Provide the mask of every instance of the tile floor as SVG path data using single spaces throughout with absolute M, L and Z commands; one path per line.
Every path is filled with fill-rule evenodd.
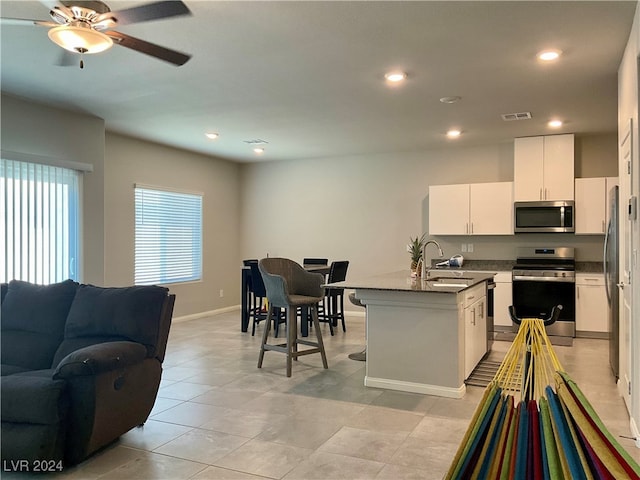
M 348 359 L 346 354 L 360 350 L 364 342 L 363 317 L 354 316 L 347 319 L 347 334 L 339 330 L 333 338 L 323 325 L 329 370 L 322 370 L 319 354 L 303 357 L 294 365 L 292 378 L 285 377 L 285 357 L 275 352 L 266 352 L 263 369 L 256 369 L 262 327 L 254 337 L 239 332 L 239 311 L 172 325 L 162 384 L 157 401 L 148 422 L 124 435 L 118 441 L 79 465 L 55 476 L 67 479 L 371 479 L 441 479 L 445 473 L 482 395 L 483 388 L 469 387 L 465 398 L 456 400 L 363 387 L 364 363 Z M 617 395 L 608 364 L 608 343 L 602 340 L 576 339 L 573 347 L 554 347 L 563 365 L 576 381 L 610 430 L 638 462 L 640 452 L 629 438 L 628 417 L 622 399 Z M 501 358 L 510 344 L 496 341 L 492 355 Z

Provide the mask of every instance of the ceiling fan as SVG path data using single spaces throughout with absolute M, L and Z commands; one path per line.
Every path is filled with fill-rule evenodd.
M 3 25 L 35 25 L 49 27 L 48 36 L 55 43 L 66 50 L 80 55 L 98 53 L 108 49 L 115 44 L 140 52 L 178 66 L 185 64 L 192 57 L 190 55 L 160 46 L 113 30 L 114 27 L 148 21 L 192 14 L 183 1 L 161 1 L 113 12 L 104 2 L 97 0 L 88 1 L 70 0 L 61 1 L 41 0 L 42 4 L 50 9 L 49 14 L 53 21 L 29 19 L 1 18 Z M 79 68 L 83 68 L 83 62 L 81 57 Z

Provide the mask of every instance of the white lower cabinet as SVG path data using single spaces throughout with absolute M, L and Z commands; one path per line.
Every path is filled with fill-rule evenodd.
M 604 282 L 604 274 L 599 274 L 576 273 L 576 331 L 578 336 L 600 336 L 604 337 L 608 332 L 608 306 Z
M 463 302 L 465 329 L 464 364 L 464 377 L 467 379 L 475 367 L 486 353 L 487 340 L 486 323 L 487 306 L 486 303 L 486 282 L 463 292 Z
M 509 272 L 497 272 L 494 279 L 496 285 L 493 293 L 494 297 L 494 331 L 511 331 L 512 323 L 508 309 L 512 304 L 512 272 L 508 271 Z

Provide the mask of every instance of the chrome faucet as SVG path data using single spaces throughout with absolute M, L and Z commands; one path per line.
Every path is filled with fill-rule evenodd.
M 426 264 L 427 261 L 426 256 L 426 249 L 429 244 L 434 244 L 438 249 L 439 257 L 442 258 L 444 254 L 442 249 L 438 242 L 434 240 L 428 240 L 424 245 L 422 253 L 422 264 L 421 275 L 422 279 L 426 278 L 427 269 Z

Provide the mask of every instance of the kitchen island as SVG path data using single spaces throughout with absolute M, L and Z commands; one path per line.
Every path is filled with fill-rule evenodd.
M 355 295 L 367 308 L 367 353 L 365 386 L 456 398 L 461 398 L 466 392 L 464 380 L 486 352 L 486 301 L 487 283 L 493 279 L 493 274 L 468 271 L 443 271 L 431 270 L 424 279 L 410 277 L 409 270 L 370 277 L 361 280 L 338 282 L 329 286 L 355 290 Z

